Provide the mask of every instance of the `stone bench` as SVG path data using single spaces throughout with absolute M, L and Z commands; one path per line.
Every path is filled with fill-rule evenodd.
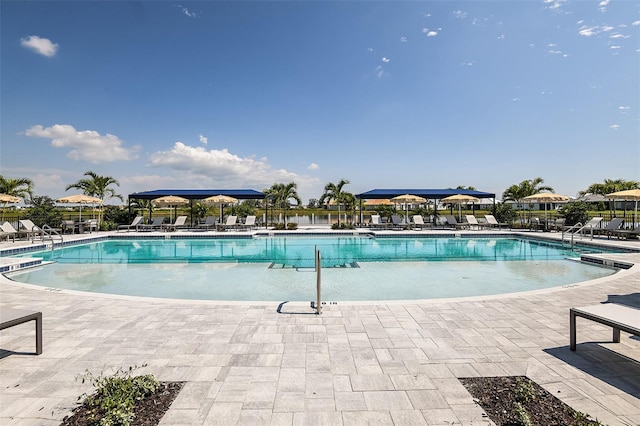
M 640 310 L 625 306 L 612 303 L 605 303 L 591 306 L 574 308 L 570 308 L 570 350 L 576 351 L 576 318 L 580 317 L 609 326 L 613 328 L 613 342 L 620 343 L 620 330 L 640 337 Z
M 41 354 L 43 346 L 42 341 L 42 313 L 5 307 L 0 307 L 0 330 L 1 330 L 34 320 L 35 321 L 36 341 L 36 354 Z

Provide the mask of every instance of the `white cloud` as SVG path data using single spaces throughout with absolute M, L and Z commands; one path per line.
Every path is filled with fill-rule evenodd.
M 615 33 L 610 36 L 610 38 L 615 39 L 619 39 L 621 38 L 626 39 L 630 37 L 629 35 L 624 35 L 619 33 Z
M 375 50 L 372 48 L 367 48 L 367 51 L 372 52 Z
M 71 125 L 63 125 L 57 124 L 47 128 L 40 125 L 33 126 L 25 131 L 26 136 L 51 139 L 51 145 L 56 148 L 66 148 L 71 150 L 67 153 L 67 157 L 76 160 L 87 161 L 94 164 L 106 162 L 110 162 L 122 160 L 132 160 L 136 158 L 140 147 L 127 148 L 123 147 L 123 141 L 116 136 L 111 134 L 101 135 L 97 132 L 92 130 L 78 131 Z
M 299 184 L 315 182 L 315 179 L 281 169 L 274 169 L 265 158 L 257 159 L 249 157 L 241 157 L 232 153 L 227 149 L 206 149 L 200 146 L 196 147 L 186 145 L 181 142 L 176 142 L 170 150 L 156 152 L 150 155 L 150 166 L 167 168 L 175 172 L 173 179 L 174 187 L 181 186 L 194 187 L 194 182 L 197 187 L 240 188 L 251 187 L 261 189 L 266 188 L 277 182 L 289 182 L 294 181 Z
M 377 66 L 376 69 L 376 74 L 378 78 L 382 78 L 388 75 L 381 66 Z
M 605 12 L 606 10 L 606 6 L 609 4 L 610 0 L 602 0 L 599 4 L 600 11 Z
M 54 57 L 58 49 L 59 45 L 46 38 L 42 38 L 35 35 L 34 35 L 21 39 L 21 45 L 41 55 L 48 57 Z
M 208 142 L 208 138 L 201 134 L 199 136 L 199 140 L 202 144 L 206 145 Z
M 407 42 L 407 38 L 406 36 L 402 36 L 401 38 L 400 36 L 400 41 L 401 43 L 405 43 Z
M 619 106 L 618 109 L 622 111 L 625 111 L 630 109 L 630 107 L 628 106 Z
M 467 14 L 466 12 L 459 10 L 455 10 L 453 13 L 453 15 L 455 18 L 462 19 L 466 18 Z
M 194 12 L 189 11 L 189 9 L 181 5 L 176 5 L 176 7 L 180 8 L 182 13 L 186 16 L 192 18 L 198 18 L 199 16 L 199 14 Z
M 423 28 L 422 31 L 428 37 L 433 37 L 438 35 L 438 32 L 433 30 L 429 30 L 428 28 Z
M 321 167 L 319 165 L 315 163 L 311 163 L 307 168 L 309 170 L 317 170 Z
M 631 24 L 634 26 L 640 26 L 640 20 L 636 21 L 635 21 Z
M 588 37 L 595 35 L 599 32 L 597 27 L 588 27 L 584 26 L 579 29 L 579 35 L 583 36 Z
M 386 63 L 390 62 L 390 59 L 386 57 L 384 57 L 380 60 L 382 60 L 382 62 Z
M 609 127 L 613 130 L 619 130 L 620 128 L 620 126 L 616 124 L 611 125 Z

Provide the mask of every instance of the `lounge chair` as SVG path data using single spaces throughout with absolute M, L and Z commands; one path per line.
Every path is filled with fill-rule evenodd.
M 256 227 L 256 216 L 254 215 L 250 215 L 245 218 L 245 219 L 244 223 L 237 224 L 239 229 L 244 229 L 248 230 L 252 229 Z
M 126 230 L 128 233 L 132 228 L 137 231 L 139 226 L 141 225 L 143 220 L 143 216 L 136 216 L 131 223 L 132 224 L 126 225 L 127 224 L 119 225 L 116 231 L 120 232 L 120 230 Z
M 237 216 L 233 215 L 229 215 L 231 216 L 228 216 L 226 222 L 221 226 L 222 230 L 234 229 L 238 227 L 237 220 Z
M 203 223 L 198 224 L 196 228 L 199 230 L 203 230 L 207 231 L 213 227 L 214 229 L 217 224 L 217 218 L 214 216 L 208 216 Z
M 167 231 L 176 231 L 180 228 L 186 227 L 185 226 L 187 216 L 178 216 L 173 224 L 166 224 L 162 225 L 162 230 Z
M 155 217 L 151 223 L 149 224 L 140 224 L 138 230 L 143 231 L 147 231 L 158 230 L 162 229 L 163 224 L 165 219 L 165 217 Z
M 8 222 L 4 222 L 0 227 L 4 233 L 11 237 L 15 242 L 15 237 L 19 238 L 23 237 L 28 238 L 29 234 L 27 231 L 20 231 L 15 229 L 12 224 Z
M 498 222 L 494 215 L 485 215 L 485 218 L 489 227 L 496 227 L 500 229 L 500 228 L 509 226 L 509 224 L 507 223 Z
M 19 223 L 24 229 L 28 233 L 27 236 L 30 236 L 33 242 L 37 236 L 44 237 L 44 232 L 41 228 L 34 224 L 31 220 L 27 219 L 19 219 Z
M 603 219 L 602 217 L 595 217 L 591 219 L 588 222 L 578 230 L 583 234 L 585 230 L 590 231 L 591 235 L 592 238 L 594 234 L 594 232 L 598 227 Z
M 62 220 L 61 225 L 62 230 L 63 234 L 65 233 L 69 233 L 74 234 L 76 229 L 75 221 L 71 220 Z
M 422 230 L 426 225 L 422 216 L 420 215 L 414 215 L 412 219 L 413 221 L 411 225 L 412 228 L 415 229 L 419 228 Z
M 612 234 L 620 228 L 624 222 L 624 218 L 612 218 L 608 224 L 602 228 L 596 230 L 596 235 L 606 235 L 609 240 Z
M 457 221 L 453 215 L 445 215 L 444 218 L 445 218 L 448 225 L 453 228 L 458 229 L 464 228 L 467 224 L 457 222 Z
M 470 230 L 473 226 L 474 227 L 478 230 L 479 230 L 484 227 L 483 224 L 479 223 L 477 219 L 474 215 L 465 215 L 466 221 Z
M 636 228 L 629 230 L 619 230 L 611 231 L 612 236 L 616 236 L 620 239 L 624 238 L 625 239 L 636 238 L 640 237 L 640 226 L 639 224 Z
M 404 222 L 403 218 L 399 215 L 392 215 L 391 217 L 392 229 L 398 229 L 402 230 L 407 228 L 408 224 Z
M 370 227 L 375 228 L 380 228 L 384 229 L 388 228 L 393 225 L 389 223 L 383 222 L 381 216 L 379 215 L 371 215 Z
M 562 231 L 564 231 L 566 227 L 565 228 L 566 219 L 564 218 L 556 218 L 551 224 L 549 228 L 549 230 Z

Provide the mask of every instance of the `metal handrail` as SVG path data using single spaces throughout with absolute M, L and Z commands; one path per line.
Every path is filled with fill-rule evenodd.
M 315 306 L 316 310 L 316 314 L 320 315 L 322 313 L 321 310 L 321 254 L 320 252 L 316 247 L 315 252 L 315 258 L 316 280 L 316 302 Z
M 577 222 L 577 223 L 573 225 L 569 228 L 565 230 L 563 230 L 561 237 L 562 244 L 564 247 L 564 236 L 566 232 L 570 232 L 571 236 L 571 242 L 570 247 L 573 248 L 574 246 L 574 238 L 575 233 L 580 231 L 584 226 L 582 222 Z M 577 227 L 582 227 L 577 230 L 579 231 L 574 232 L 572 231 Z
M 43 231 L 42 235 L 42 239 L 43 243 L 46 235 L 51 242 L 51 249 L 53 250 L 55 245 L 53 237 L 54 235 L 60 238 L 60 241 L 63 246 L 64 242 L 63 237 L 62 235 L 58 233 L 56 229 L 50 227 L 50 226 L 46 224 L 40 229 Z M 32 238 L 32 242 L 34 241 L 35 237 L 34 235 Z

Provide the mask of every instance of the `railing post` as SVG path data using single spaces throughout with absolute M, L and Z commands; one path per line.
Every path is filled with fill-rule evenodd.
M 316 293 L 317 291 L 316 300 L 316 314 L 320 315 L 322 313 L 321 310 L 321 256 L 320 252 L 316 247 L 315 252 L 316 276 Z

